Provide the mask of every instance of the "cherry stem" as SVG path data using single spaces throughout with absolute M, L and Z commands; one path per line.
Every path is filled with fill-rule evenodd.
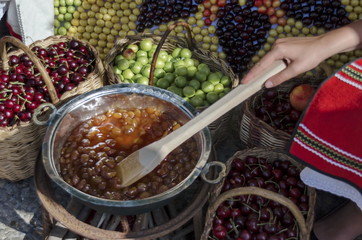
M 254 209 L 249 205 L 243 202 L 242 204 L 245 206 L 249 207 L 250 209 L 256 213 L 258 213 L 258 211 Z
M 239 233 L 238 228 L 233 220 L 234 219 L 230 219 L 230 223 L 232 224 L 233 228 L 233 229 L 238 237 Z
M 265 183 L 271 183 L 275 185 L 278 189 L 278 193 L 280 190 L 280 186 L 275 182 L 269 179 L 270 180 L 265 181 Z

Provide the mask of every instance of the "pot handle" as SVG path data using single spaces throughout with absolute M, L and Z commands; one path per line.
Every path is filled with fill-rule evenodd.
M 45 125 L 49 124 L 48 123 L 53 117 L 56 112 L 57 109 L 56 108 L 52 103 L 44 103 L 40 105 L 34 111 L 32 119 L 34 123 L 41 126 Z M 51 108 L 52 110 L 52 112 L 47 120 L 42 120 L 38 119 L 38 116 L 42 115 L 43 111 L 44 108 Z
M 226 165 L 222 162 L 217 161 L 213 161 L 205 164 L 205 167 L 202 169 L 201 174 L 201 178 L 206 182 L 212 184 L 216 184 L 220 182 L 226 175 Z M 209 171 L 210 167 L 216 167 L 220 168 L 220 172 L 219 170 L 218 175 L 215 179 L 208 179 L 207 176 L 206 176 Z

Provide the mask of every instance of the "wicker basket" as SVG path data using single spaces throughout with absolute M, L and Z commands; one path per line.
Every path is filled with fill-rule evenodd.
M 33 175 L 35 162 L 40 150 L 42 139 L 45 133 L 45 127 L 36 125 L 33 121 L 28 122 L 20 122 L 19 124 L 9 127 L 4 127 L 0 128 L 0 148 L 5 149 L 0 157 L 0 178 L 12 181 L 18 181 L 29 177 Z M 55 89 L 49 76 L 41 62 L 29 48 L 36 46 L 46 47 L 54 43 L 69 41 L 74 38 L 62 36 L 56 36 L 35 42 L 29 47 L 25 46 L 22 42 L 12 37 L 3 37 L 0 41 L 0 52 L 2 68 L 6 70 L 9 68 L 8 61 L 9 54 L 18 56 L 24 53 L 26 53 L 38 69 L 47 87 L 52 103 L 59 104 L 73 96 L 104 86 L 104 68 L 102 63 L 99 59 L 96 50 L 86 42 L 80 41 L 92 51 L 96 60 L 95 69 L 84 82 L 80 83 L 77 87 L 70 91 L 65 93 L 58 99 Z M 8 52 L 7 43 L 13 45 L 18 50 Z M 47 115 L 49 111 L 44 111 L 43 116 Z
M 226 178 L 214 187 L 210 195 L 210 204 L 206 214 L 205 227 L 201 239 L 204 240 L 208 239 L 213 222 L 212 222 L 215 215 L 215 211 L 222 202 L 234 196 L 247 195 L 257 195 L 280 203 L 288 208 L 294 216 L 298 223 L 300 234 L 300 240 L 309 240 L 310 231 L 312 230 L 314 218 L 314 210 L 316 198 L 316 193 L 314 188 L 307 187 L 309 200 L 308 198 L 309 209 L 306 218 L 303 215 L 295 203 L 294 203 L 289 199 L 280 194 L 262 188 L 254 187 L 243 187 L 231 189 L 221 193 Z M 269 162 L 273 162 L 276 160 L 285 160 L 289 161 L 300 170 L 303 169 L 303 166 L 290 157 L 283 153 L 277 152 L 270 149 L 262 148 L 254 148 L 236 152 L 232 157 L 228 159 L 226 163 L 227 169 L 227 174 L 230 172 L 233 160 L 236 158 L 243 159 L 248 156 L 252 156 L 265 158 Z
M 263 93 L 263 91 L 259 91 L 259 92 L 251 97 L 246 101 L 242 105 L 241 110 L 239 116 L 240 116 L 239 135 L 242 144 L 247 147 L 264 147 L 280 149 L 285 149 L 288 143 L 291 139 L 291 134 L 279 129 L 273 127 L 259 118 L 255 116 L 254 107 L 257 101 Z M 316 87 L 318 87 L 323 80 L 331 73 L 330 67 L 324 64 L 320 66 L 320 70 L 311 77 L 304 77 L 296 78 L 292 80 L 286 82 L 276 87 L 279 92 L 289 92 L 295 86 L 299 84 L 308 83 Z
M 129 44 L 136 44 L 146 38 L 152 39 L 153 43 L 158 45 L 151 64 L 150 79 L 150 85 L 152 85 L 155 66 L 159 51 L 164 50 L 170 53 L 176 48 L 189 48 L 192 52 L 192 57 L 200 61 L 200 63 L 205 63 L 214 71 L 219 71 L 228 76 L 229 76 L 232 81 L 232 88 L 235 88 L 239 83 L 239 77 L 232 70 L 225 61 L 216 57 L 212 52 L 201 49 L 198 49 L 192 38 L 190 28 L 188 24 L 184 22 L 178 22 L 169 26 L 167 31 L 162 36 L 151 34 L 146 34 L 131 36 L 122 39 L 118 39 L 115 43 L 114 47 L 108 53 L 104 62 L 107 76 L 110 84 L 115 84 L 123 82 L 113 71 L 113 67 L 116 56 L 122 53 L 124 49 L 126 49 Z M 210 129 L 213 136 L 217 129 L 218 129 L 223 125 L 227 124 L 230 118 L 230 114 L 225 114 L 209 126 Z M 174 36 L 168 36 L 173 29 L 181 24 L 186 30 L 187 38 L 182 38 Z M 205 108 L 198 108 L 199 112 Z

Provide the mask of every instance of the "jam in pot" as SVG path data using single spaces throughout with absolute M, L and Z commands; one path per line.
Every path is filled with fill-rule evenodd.
M 199 158 L 200 153 L 197 148 L 196 140 L 191 138 L 178 147 L 165 158 L 159 166 L 146 176 L 135 183 L 122 189 L 115 170 L 116 165 L 131 153 L 159 139 L 180 127 L 180 123 L 167 111 L 161 111 L 154 107 L 147 107 L 142 109 L 116 109 L 108 111 L 83 122 L 75 128 L 67 139 L 61 151 L 60 166 L 61 175 L 67 183 L 80 190 L 86 193 L 97 197 L 115 200 L 124 200 L 141 199 L 153 196 L 161 193 L 173 187 L 186 178 L 194 168 Z

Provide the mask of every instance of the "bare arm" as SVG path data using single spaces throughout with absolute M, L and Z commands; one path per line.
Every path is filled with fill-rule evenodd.
M 264 69 L 272 63 L 273 61 L 283 59 L 288 62 L 288 66 L 286 69 L 267 80 L 265 84 L 266 87 L 272 87 L 298 75 L 314 68 L 324 60 L 336 54 L 343 52 L 351 51 L 362 47 L 362 20 L 358 20 L 350 24 L 335 30 L 331 31 L 319 36 L 311 37 L 297 37 L 278 39 L 273 46 L 272 50 L 265 55 L 247 74 L 243 79 L 241 83 L 246 83 L 252 80 L 256 74 Z

